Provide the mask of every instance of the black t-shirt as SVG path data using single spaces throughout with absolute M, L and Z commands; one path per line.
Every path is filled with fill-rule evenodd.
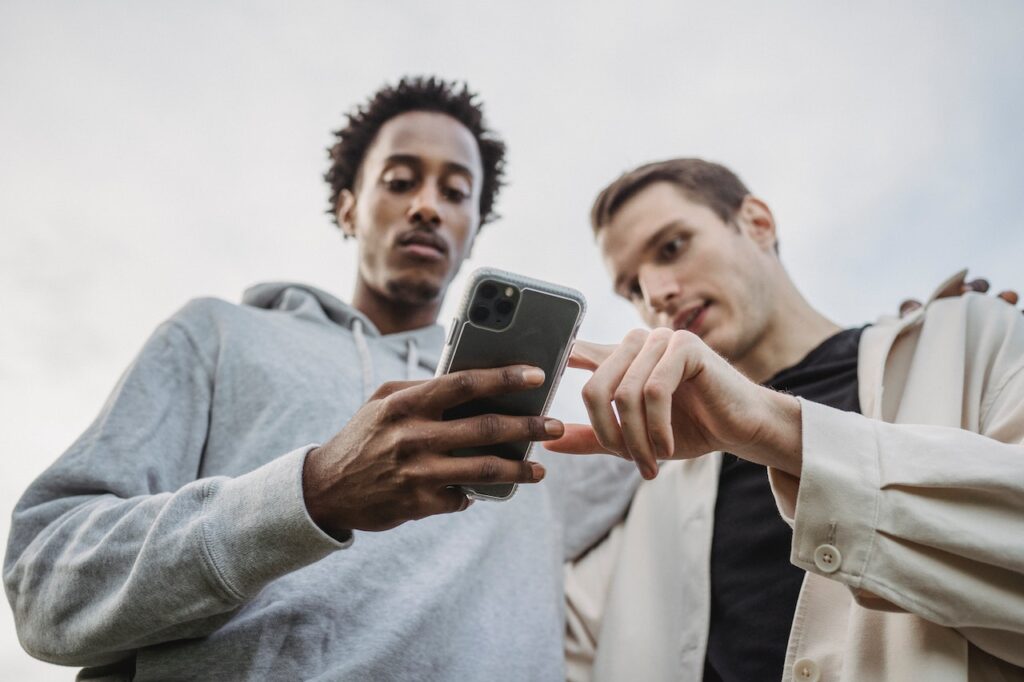
M 780 516 L 768 482 L 766 468 L 726 453 L 723 457 L 716 504 L 710 565 L 711 583 L 711 613 L 704 682 L 752 682 L 781 680 L 794 611 L 805 572 L 789 563 L 792 531 Z M 796 365 L 783 370 L 765 383 L 768 387 L 846 411 L 859 412 L 857 357 L 862 327 L 843 331 L 825 340 Z

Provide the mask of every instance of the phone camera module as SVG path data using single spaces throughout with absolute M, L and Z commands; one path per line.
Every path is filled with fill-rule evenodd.
M 490 316 L 490 311 L 486 306 L 478 305 L 472 308 L 470 312 L 470 318 L 472 322 L 479 324 L 486 322 Z
M 487 280 L 477 285 L 468 313 L 470 322 L 477 326 L 495 331 L 505 330 L 511 323 L 519 300 L 519 289 L 505 282 L 491 280 Z

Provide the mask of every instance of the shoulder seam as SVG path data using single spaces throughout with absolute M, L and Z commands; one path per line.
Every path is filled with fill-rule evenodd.
M 170 319 L 165 323 L 170 328 L 177 329 L 184 336 L 187 343 L 200 362 L 209 379 L 212 381 L 214 374 L 213 363 L 205 357 L 198 343 L 186 325 L 176 319 Z

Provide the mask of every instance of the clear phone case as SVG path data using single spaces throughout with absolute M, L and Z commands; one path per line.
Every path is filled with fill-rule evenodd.
M 565 368 L 573 340 L 585 313 L 585 297 L 575 289 L 492 268 L 481 268 L 472 273 L 459 307 L 459 315 L 453 320 L 438 368 L 438 376 L 455 371 L 525 364 L 541 367 L 546 375 L 544 384 L 535 389 L 470 401 L 446 410 L 443 419 L 458 419 L 487 414 L 529 416 L 546 414 Z M 478 448 L 461 449 L 451 452 L 455 456 L 494 455 L 519 460 L 527 458 L 533 443 L 522 441 Z M 491 311 L 488 322 L 481 322 L 480 302 L 487 303 L 477 292 L 491 293 L 487 286 L 498 287 L 496 297 L 516 298 L 514 310 L 499 323 L 500 308 Z M 474 499 L 507 500 L 515 493 L 515 484 L 463 486 L 463 491 Z

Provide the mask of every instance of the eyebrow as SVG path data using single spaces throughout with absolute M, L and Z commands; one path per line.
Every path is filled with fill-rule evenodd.
M 681 218 L 676 218 L 665 224 L 646 240 L 640 251 L 640 255 L 649 251 L 668 233 L 676 230 L 689 228 L 689 224 Z M 614 281 L 613 291 L 617 293 L 624 287 L 626 277 L 620 276 Z
M 409 154 L 394 154 L 389 156 L 385 160 L 385 165 L 402 164 L 418 168 L 423 167 L 423 161 L 420 157 Z M 461 174 L 473 179 L 474 175 L 470 168 L 462 164 L 452 161 L 445 161 L 443 164 L 447 172 Z

